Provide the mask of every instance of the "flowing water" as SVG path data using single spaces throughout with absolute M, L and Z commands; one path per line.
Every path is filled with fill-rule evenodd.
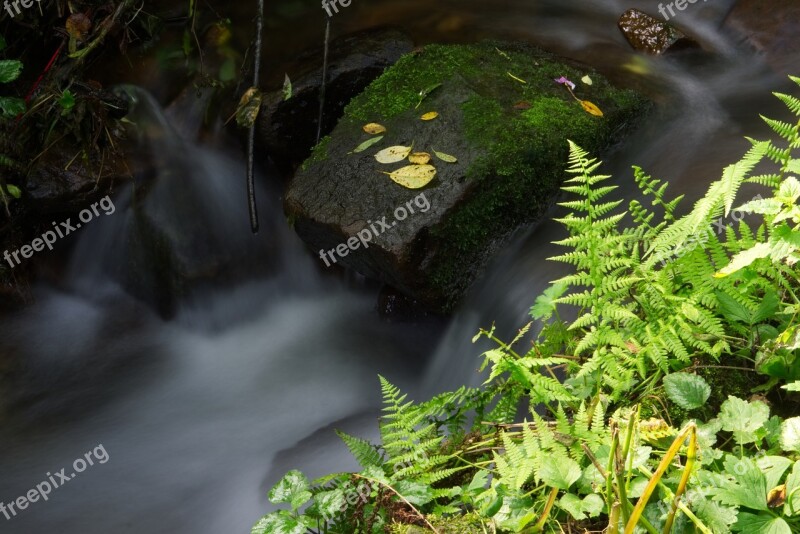
M 371 438 L 380 401 L 376 374 L 382 374 L 419 398 L 479 379 L 475 372 L 482 347 L 470 343 L 478 328 L 496 323 L 504 336 L 523 325 L 532 300 L 562 269 L 545 259 L 557 250 L 549 243 L 563 234 L 557 224 L 548 222 L 521 229 L 448 324 L 435 320 L 414 324 L 386 324 L 375 313 L 375 290 L 368 285 L 323 274 L 285 223 L 272 176 L 261 177 L 262 234 L 250 236 L 243 187 L 244 158 L 236 152 L 185 141 L 146 94 L 137 90 L 137 120 L 146 132 L 144 142 L 157 165 L 148 172 L 153 185 L 139 213 L 131 207 L 131 191 L 121 190 L 115 198 L 116 212 L 80 230 L 63 284 L 37 287 L 37 304 L 3 322 L 0 348 L 27 362 L 13 394 L 20 407 L 0 433 L 0 501 L 9 503 L 65 467 L 69 474 L 75 460 L 102 443 L 109 461 L 91 467 L 8 521 L 0 515 L 1 533 L 176 533 L 211 534 L 245 532 L 268 507 L 264 493 L 286 469 L 301 468 L 312 476 L 356 467 L 332 431 L 333 427 Z M 421 41 L 464 41 L 476 36 L 528 39 L 599 66 L 612 78 L 645 87 L 658 101 L 659 109 L 633 138 L 609 156 L 607 168 L 625 198 L 636 194 L 629 167 L 635 163 L 672 183 L 671 191 L 695 197 L 748 147 L 742 135 L 766 136 L 755 115 L 776 110 L 769 93 L 784 83 L 715 29 L 730 2 L 718 1 L 683 13 L 684 22 L 719 52 L 712 60 L 637 59 L 616 30 L 616 16 L 627 7 L 655 8 L 646 3 L 571 1 L 438 2 L 432 10 L 427 1 L 377 2 L 374 11 L 356 1 L 334 19 L 339 33 L 389 22 L 406 28 Z M 129 243 L 144 214 L 178 247 L 187 224 L 202 224 L 208 236 L 203 242 L 209 253 L 243 272 L 219 287 L 197 287 L 178 303 L 167 321 L 123 292 L 119 283 L 133 272 L 156 277 Z

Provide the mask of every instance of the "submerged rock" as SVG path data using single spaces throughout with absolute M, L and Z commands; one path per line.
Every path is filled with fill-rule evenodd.
M 265 95 L 257 122 L 258 144 L 283 172 L 292 171 L 308 157 L 317 139 L 320 94 L 322 75 L 323 53 L 318 49 L 305 58 L 299 58 L 301 74 L 291 73 L 292 97 L 285 101 L 283 91 L 279 90 Z M 414 48 L 411 39 L 401 31 L 385 29 L 369 31 L 343 37 L 330 43 L 330 54 L 326 88 L 322 130 L 323 134 L 329 133 L 342 115 L 345 105 L 388 67 Z M 310 63 L 311 70 L 302 74 L 303 64 L 307 70 Z
M 725 26 L 743 36 L 746 41 L 758 51 L 763 54 L 772 67 L 784 74 L 797 75 L 800 71 L 800 13 L 800 3 L 781 0 L 739 0 L 725 20 Z
M 340 264 L 391 285 L 433 311 L 450 311 L 486 264 L 488 258 L 514 229 L 539 217 L 552 202 L 563 179 L 568 153 L 568 138 L 596 153 L 618 140 L 648 107 L 647 101 L 632 92 L 612 87 L 604 77 L 589 69 L 525 45 L 489 42 L 476 45 L 433 45 L 405 56 L 348 105 L 344 116 L 330 136 L 324 139 L 290 182 L 285 199 L 285 209 L 297 232 L 325 265 Z M 410 163 L 406 161 L 385 165 L 375 160 L 375 152 L 393 145 L 403 145 L 432 154 L 437 173 L 433 181 L 420 190 L 408 190 L 385 175 Z M 370 137 L 361 127 L 376 121 L 388 129 L 379 143 L 360 153 L 351 152 Z M 588 113 L 576 99 L 592 101 L 605 113 L 600 117 Z M 573 97 L 566 87 L 553 80 L 564 76 L 580 84 Z M 435 150 L 457 157 L 457 163 L 449 163 L 436 157 Z M 439 112 L 434 120 L 420 120 L 423 113 Z M 592 85 L 580 82 L 584 75 L 591 75 Z
M 618 26 L 632 47 L 638 51 L 656 55 L 692 48 L 699 48 L 699 44 L 666 21 L 657 19 L 637 9 L 629 9 L 619 19 Z

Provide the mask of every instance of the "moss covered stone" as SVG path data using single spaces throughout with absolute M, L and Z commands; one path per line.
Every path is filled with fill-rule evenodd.
M 551 203 L 562 180 L 568 152 L 567 138 L 596 153 L 618 141 L 648 106 L 647 101 L 632 91 L 618 89 L 591 69 L 525 45 L 487 42 L 474 45 L 431 45 L 400 59 L 345 108 L 345 114 L 327 141 L 317 148 L 290 185 L 285 205 L 301 236 L 314 250 L 331 249 L 384 215 L 392 222 L 394 210 L 423 191 L 433 207 L 427 212 L 415 214 L 375 239 L 370 248 L 349 252 L 341 263 L 393 285 L 431 307 L 447 311 L 455 305 L 496 248 L 513 229 L 540 216 Z M 457 165 L 435 160 L 438 176 L 421 191 L 409 191 L 382 175 L 409 163 L 379 165 L 372 156 L 383 147 L 413 144 L 417 150 L 446 152 L 459 158 Z M 361 126 L 374 121 L 388 127 L 383 141 L 359 155 L 350 152 L 369 137 Z M 577 99 L 592 101 L 604 112 L 603 118 L 588 114 Z M 578 84 L 572 96 L 565 86 L 553 81 L 563 76 Z M 420 121 L 421 114 L 436 110 L 440 116 L 432 121 Z M 592 77 L 591 86 L 580 81 L 585 75 Z

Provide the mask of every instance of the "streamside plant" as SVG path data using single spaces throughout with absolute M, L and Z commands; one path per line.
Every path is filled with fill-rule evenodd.
M 777 94 L 795 117 L 791 123 L 765 119 L 779 138 L 755 142 L 740 161 L 728 167 L 684 216 L 677 216 L 681 197 L 669 198 L 667 184 L 634 167 L 634 177 L 644 199 L 622 204 L 609 177 L 600 173 L 601 163 L 572 142 L 564 191 L 575 197 L 561 204 L 569 212 L 559 219 L 570 235 L 557 243 L 566 249 L 552 260 L 571 265 L 574 271 L 552 283 L 531 307 L 531 322 L 509 344 L 498 338 L 493 327 L 477 333 L 497 345 L 483 355 L 486 382 L 479 388 L 462 388 L 416 404 L 382 376 L 380 380 L 385 405 L 379 444 L 339 433 L 363 469 L 357 473 L 338 473 L 310 482 L 300 472 L 292 471 L 269 493 L 270 501 L 290 507 L 267 515 L 254 526 L 252 533 L 326 533 L 509 532 L 526 533 L 603 532 L 607 534 L 789 534 L 800 531 L 800 387 L 800 306 L 797 262 L 800 258 L 800 157 L 800 98 Z M 758 198 L 742 203 L 737 195 L 744 184 L 763 188 Z M 733 219 L 721 233 L 710 230 L 716 221 Z M 535 327 L 539 330 L 525 352 L 516 348 L 530 341 Z M 764 163 L 772 163 L 767 173 L 758 174 Z

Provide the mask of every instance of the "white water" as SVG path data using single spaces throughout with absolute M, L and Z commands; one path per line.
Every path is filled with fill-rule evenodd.
M 164 321 L 122 292 L 113 280 L 127 266 L 123 238 L 133 222 L 124 191 L 116 198 L 118 213 L 94 222 L 79 235 L 68 284 L 60 288 L 38 288 L 38 304 L 1 326 L 0 348 L 26 359 L 28 371 L 21 381 L 27 407 L 18 414 L 14 425 L 0 429 L 0 501 L 11 501 L 101 442 L 111 457 L 107 464 L 94 466 L 8 522 L 0 514 L 0 532 L 25 534 L 54 531 L 68 534 L 145 533 L 210 534 L 248 532 L 251 524 L 268 509 L 265 492 L 283 471 L 300 466 L 312 476 L 355 467 L 331 430 L 335 427 L 364 435 L 374 434 L 379 395 L 376 374 L 381 373 L 419 397 L 479 379 L 475 373 L 481 348 L 469 342 L 479 327 L 495 322 L 507 336 L 525 323 L 527 307 L 561 268 L 544 260 L 558 249 L 548 243 L 561 235 L 554 222 L 523 230 L 494 264 L 444 332 L 436 322 L 413 325 L 380 323 L 374 310 L 375 294 L 323 275 L 285 223 L 275 191 L 261 188 L 262 235 L 249 237 L 242 184 L 243 165 L 225 154 L 183 142 L 170 133 L 161 149 L 160 180 L 172 180 L 150 205 L 169 230 L 186 221 L 170 218 L 173 195 L 186 192 L 204 199 L 196 215 L 208 228 L 210 248 L 225 247 L 235 259 L 268 258 L 272 270 L 235 286 L 194 293 L 171 321 Z M 756 111 L 772 109 L 769 91 L 780 87 L 759 62 L 727 51 L 725 57 L 701 68 L 684 66 L 674 60 L 649 60 L 645 86 L 659 89 L 661 110 L 608 161 L 623 195 L 633 195 L 630 165 L 637 164 L 672 183 L 672 192 L 696 196 L 747 148 L 742 135 L 766 135 L 757 125 Z M 620 66 L 634 58 L 616 32 L 611 15 L 629 6 L 582 1 L 569 8 L 545 2 L 532 11 L 515 2 L 486 21 L 485 33 L 534 35 L 579 58 L 596 59 L 595 45 L 608 51 L 606 67 L 622 78 L 633 76 Z M 712 28 L 717 7 L 695 26 L 721 49 L 733 50 Z M 462 5 L 466 15 L 478 16 L 489 4 Z M 164 133 L 157 110 L 150 110 L 152 122 Z

